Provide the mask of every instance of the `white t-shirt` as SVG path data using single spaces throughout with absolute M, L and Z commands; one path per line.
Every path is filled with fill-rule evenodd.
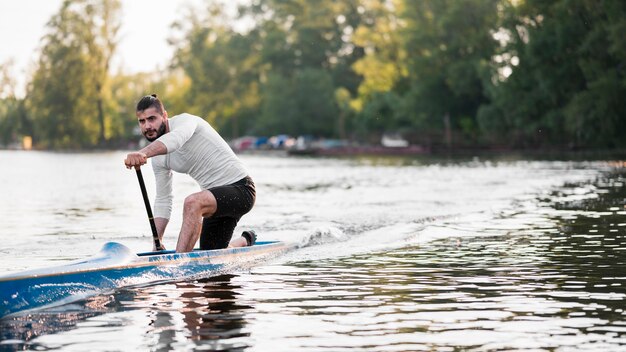
M 167 148 L 167 154 L 155 156 L 151 158 L 157 189 L 153 216 L 169 219 L 172 207 L 172 171 L 188 174 L 205 190 L 213 187 L 231 184 L 240 180 L 248 175 L 246 168 L 221 136 L 212 128 L 210 124 L 201 118 L 187 113 L 168 118 L 170 131 L 158 138 Z

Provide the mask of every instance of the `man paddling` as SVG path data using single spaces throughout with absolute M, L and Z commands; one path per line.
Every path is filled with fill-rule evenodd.
M 254 184 L 243 164 L 220 135 L 204 120 L 200 117 L 185 113 L 168 118 L 167 112 L 155 93 L 141 98 L 136 107 L 136 116 L 142 133 L 151 144 L 136 152 L 129 153 L 124 161 L 125 165 L 129 169 L 146 164 L 148 158 L 152 158 L 152 165 L 156 181 L 156 198 L 154 206 L 154 214 L 158 237 L 162 239 L 171 214 L 172 204 L 172 171 L 188 174 L 199 184 L 202 190 L 185 198 L 183 210 L 183 219 L 176 247 L 176 252 L 190 252 L 200 238 L 200 249 L 216 249 L 252 245 L 257 240 L 254 231 L 244 231 L 241 237 L 231 240 L 235 228 L 240 218 L 251 210 L 255 202 L 256 193 Z

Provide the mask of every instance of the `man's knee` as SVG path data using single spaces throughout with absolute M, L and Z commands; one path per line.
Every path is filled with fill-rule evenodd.
M 197 193 L 192 194 L 186 197 L 184 201 L 184 211 L 191 212 L 199 212 L 202 216 L 206 217 L 210 216 L 215 212 L 216 208 L 216 204 L 215 197 L 208 191 L 202 191 Z

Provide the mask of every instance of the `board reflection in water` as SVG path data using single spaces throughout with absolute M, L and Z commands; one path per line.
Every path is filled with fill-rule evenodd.
M 212 349 L 238 349 L 247 347 L 249 342 L 246 338 L 250 335 L 246 328 L 246 312 L 252 307 L 239 299 L 238 291 L 241 287 L 232 282 L 233 275 L 223 275 L 189 282 L 180 282 L 120 290 L 110 295 L 101 295 L 67 305 L 29 314 L 11 317 L 0 320 L 0 351 L 5 348 L 10 350 L 63 348 L 65 344 L 56 334 L 77 329 L 95 333 L 90 339 L 89 344 L 98 345 L 97 351 L 124 344 L 125 329 L 138 324 L 145 331 L 144 340 L 137 346 L 159 351 L 168 351 L 190 345 L 208 345 Z M 110 334 L 102 334 L 97 332 L 107 330 L 113 335 L 117 334 L 117 339 L 109 340 Z M 81 342 L 74 339 L 67 346 Z

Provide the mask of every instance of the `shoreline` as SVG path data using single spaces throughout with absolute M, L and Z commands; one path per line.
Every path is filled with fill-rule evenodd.
M 615 159 L 626 160 L 626 150 L 618 149 L 580 149 L 576 150 L 555 148 L 535 149 L 493 148 L 456 148 L 446 149 L 442 148 L 428 149 L 417 146 L 394 148 L 378 146 L 358 146 L 354 147 L 343 147 L 323 149 L 308 149 L 300 150 L 283 148 L 279 149 L 256 149 L 234 150 L 236 155 L 250 155 L 292 157 L 304 157 L 319 158 L 336 157 L 341 158 L 348 157 L 391 157 L 414 158 L 459 158 L 482 157 L 507 157 L 550 160 L 562 159 L 573 160 L 581 160 L 586 158 L 597 159 Z M 133 147 L 125 148 L 96 148 L 74 149 L 38 149 L 34 148 L 29 150 L 16 148 L 6 148 L 0 147 L 0 152 L 22 152 L 26 153 L 37 152 L 43 152 L 65 154 L 74 154 L 121 152 L 132 151 Z

